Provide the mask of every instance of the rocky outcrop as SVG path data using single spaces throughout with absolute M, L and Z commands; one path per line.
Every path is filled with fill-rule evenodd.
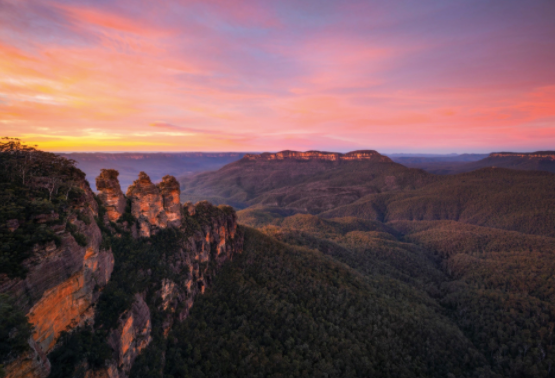
M 121 189 L 118 179 L 119 172 L 112 169 L 102 169 L 100 174 L 96 179 L 96 185 L 98 192 L 98 196 L 105 207 L 107 215 L 110 221 L 114 222 L 118 220 L 124 212 L 126 204 L 126 200 Z
M 225 211 L 213 212 L 209 223 L 189 237 L 180 253 L 173 256 L 168 262 L 174 275 L 184 278 L 181 282 L 164 281 L 160 293 L 162 300 L 161 307 L 173 313 L 185 302 L 186 306 L 179 312 L 174 315 L 181 321 L 187 317 L 195 296 L 198 294 L 202 294 L 213 278 L 215 271 L 210 268 L 208 263 L 211 262 L 216 270 L 227 261 L 232 259 L 235 254 L 241 253 L 243 246 L 243 240 L 242 235 L 237 235 L 237 216 L 231 207 L 225 207 Z M 196 216 L 202 216 L 211 210 L 214 206 L 203 200 L 194 206 Z
M 237 232 L 237 216 L 231 207 L 215 207 L 207 202 L 180 204 L 180 185 L 173 176 L 165 176 L 159 184 L 154 185 L 146 173 L 141 172 L 138 179 L 129 188 L 126 195 L 131 204 L 131 214 L 137 221 L 139 236 L 147 238 L 156 235 L 162 228 L 173 227 L 180 231 L 184 238 L 179 250 L 168 254 L 167 260 L 159 262 L 168 268 L 170 277 L 162 278 L 157 287 L 135 295 L 132 307 L 120 315 L 117 327 L 109 332 L 108 342 L 113 350 L 113 358 L 104 370 L 87 372 L 87 377 L 127 377 L 137 357 L 149 344 L 151 340 L 153 309 L 162 319 L 162 326 L 163 335 L 167 336 L 173 324 L 186 319 L 197 295 L 202 294 L 209 285 L 220 266 L 242 250 L 243 239 Z M 145 298 L 150 298 L 147 305 Z
M 149 237 L 159 228 L 166 228 L 168 220 L 163 204 L 162 196 L 160 190 L 156 185 L 152 183 L 148 175 L 144 172 L 140 172 L 139 177 L 128 189 L 126 196 L 131 199 L 131 214 L 137 219 L 139 227 L 139 235 L 142 237 Z
M 172 176 L 166 175 L 158 185 L 162 197 L 163 207 L 166 214 L 168 225 L 175 227 L 179 227 L 181 223 L 181 214 L 180 193 L 180 186 L 178 181 Z
M 166 175 L 158 185 L 153 184 L 146 173 L 140 171 L 139 178 L 128 188 L 127 197 L 131 199 L 131 214 L 138 220 L 139 232 L 139 236 L 144 237 L 149 237 L 159 229 L 165 228 L 168 226 L 175 227 L 179 227 L 181 223 L 180 187 L 178 181 L 172 176 Z
M 370 160 L 380 162 L 393 162 L 390 158 L 382 155 L 375 151 L 371 150 L 361 150 L 357 151 L 353 151 L 340 156 L 340 160 L 345 161 Z
M 255 161 L 259 160 L 264 161 L 300 160 L 331 161 L 335 162 L 348 161 L 366 161 L 370 160 L 378 162 L 392 162 L 389 158 L 378 153 L 378 152 L 371 150 L 367 150 L 353 151 L 345 154 L 329 152 L 313 151 L 301 152 L 288 150 L 275 153 L 247 154 L 243 157 L 243 160 L 248 161 Z
M 241 253 L 243 246 L 243 237 L 238 233 L 236 213 L 229 207 L 215 207 L 204 201 L 187 207 L 194 209 L 194 220 L 202 224 L 201 228 L 190 232 L 177 253 L 171 254 L 162 264 L 168 267 L 170 278 L 163 278 L 151 298 L 150 306 L 156 302 L 155 310 L 162 319 L 162 331 L 164 336 L 168 335 L 171 328 L 176 322 L 181 322 L 187 318 L 197 295 L 203 294 L 212 281 L 219 268 L 227 261 L 231 260 L 235 254 Z M 145 301 L 146 293 L 136 295 L 131 309 L 120 315 L 117 328 L 111 331 L 108 342 L 114 351 L 113 359 L 106 369 L 88 376 L 127 378 L 135 360 L 151 341 L 152 323 L 152 309 Z M 180 225 L 180 231 L 187 232 L 186 226 Z
M 131 202 L 131 214 L 136 220 L 142 237 L 153 236 L 168 226 L 176 229 L 177 247 L 161 255 L 166 278 L 151 278 L 144 292 L 135 294 L 131 307 L 119 315 L 116 325 L 100 329 L 108 334 L 106 342 L 112 349 L 112 359 L 107 361 L 104 368 L 86 371 L 85 378 L 123 378 L 128 376 L 136 359 L 152 340 L 153 319 L 161 319 L 162 334 L 167 336 L 173 324 L 186 319 L 197 295 L 202 294 L 210 284 L 221 265 L 242 251 L 243 239 L 237 229 L 237 216 L 231 207 L 215 207 L 206 201 L 187 205 L 185 210 L 179 201 L 180 191 L 179 183 L 171 176 L 165 176 L 160 184 L 154 185 L 146 174 L 142 172 L 126 194 Z M 61 332 L 70 331 L 83 324 L 94 325 L 96 303 L 111 277 L 114 266 L 114 258 L 111 250 L 102 249 L 102 233 L 94 219 L 100 212 L 89 185 L 82 184 L 83 195 L 78 205 L 62 216 L 52 212 L 32 217 L 31 221 L 51 228 L 59 236 L 59 243 L 52 242 L 35 246 L 32 256 L 24 264 L 30 270 L 24 279 L 10 279 L 0 275 L 0 293 L 7 293 L 16 298 L 18 307 L 24 310 L 34 327 L 30 351 L 20 356 L 6 367 L 7 377 L 47 377 L 51 367 L 47 356 L 55 347 Z M 135 228 L 126 226 L 133 219 L 126 214 L 125 222 L 121 221 L 127 199 L 121 192 L 116 171 L 103 170 L 97 181 L 101 203 L 106 206 L 109 220 L 118 224 L 103 229 L 114 237 L 131 237 L 122 234 Z M 139 271 L 142 276 L 151 276 L 150 268 Z M 79 369 L 87 369 L 87 362 L 83 361 Z M 153 239 L 144 242 L 153 243 Z
M 21 357 L 7 366 L 8 377 L 44 377 L 49 374 L 50 366 L 46 356 L 53 348 L 61 332 L 80 324 L 92 317 L 93 313 L 92 307 L 99 295 L 98 289 L 106 285 L 111 275 L 114 263 L 112 252 L 100 249 L 101 233 L 93 217 L 98 216 L 96 203 L 87 183 L 81 183 L 81 189 L 85 192 L 80 202 L 68 215 L 63 224 L 47 223 L 58 218 L 46 213 L 45 224 L 57 233 L 60 241 L 58 245 L 53 241 L 44 245 L 36 245 L 30 258 L 23 263 L 29 270 L 25 278 L 8 279 L 0 276 L 0 293 L 7 293 L 16 299 L 19 308 L 23 309 L 34 327 L 34 332 L 30 344 L 32 350 L 29 355 Z M 77 233 L 86 239 L 86 245 L 80 246 L 73 235 Z M 44 217 L 33 217 L 32 222 L 41 223 Z

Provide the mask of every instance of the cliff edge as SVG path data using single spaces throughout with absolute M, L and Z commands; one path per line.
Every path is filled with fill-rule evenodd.
M 225 206 L 216 207 L 206 202 L 182 205 L 179 200 L 180 190 L 178 181 L 173 176 L 165 176 L 160 184 L 154 184 L 143 171 L 124 196 L 115 170 L 103 170 L 96 180 L 98 196 L 93 193 L 84 178 L 71 184 L 79 193 L 64 213 L 49 212 L 33 216 L 27 221 L 52 231 L 54 240 L 35 244 L 23 264 L 26 273 L 16 278 L 0 273 L 0 293 L 10 296 L 32 325 L 32 334 L 27 351 L 7 360 L 4 369 L 6 377 L 59 377 L 77 374 L 87 377 L 128 377 L 137 359 L 153 340 L 162 343 L 174 324 L 187 318 L 196 296 L 204 292 L 223 263 L 242 251 L 243 237 L 237 226 L 237 216 L 232 208 Z M 25 224 L 22 220 L 10 220 L 2 226 L 15 232 Z M 68 363 L 67 355 L 73 356 Z

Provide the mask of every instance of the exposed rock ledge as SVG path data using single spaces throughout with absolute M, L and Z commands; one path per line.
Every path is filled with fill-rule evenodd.
M 275 153 L 249 154 L 246 154 L 243 159 L 247 161 L 269 161 L 292 160 L 311 160 L 334 161 L 359 161 L 370 160 L 378 162 L 393 162 L 388 157 L 384 156 L 373 150 L 365 150 L 353 151 L 345 154 L 328 152 L 314 151 L 300 152 L 287 150 Z

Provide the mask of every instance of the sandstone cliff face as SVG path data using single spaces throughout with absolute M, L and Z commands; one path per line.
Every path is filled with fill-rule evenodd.
M 181 321 L 186 318 L 192 305 L 194 297 L 198 294 L 202 294 L 213 278 L 214 271 L 209 270 L 208 262 L 212 261 L 217 270 L 224 262 L 232 259 L 235 254 L 241 253 L 243 246 L 243 240 L 242 235 L 237 235 L 237 217 L 234 211 L 230 211 L 228 214 L 222 213 L 212 217 L 209 223 L 189 237 L 180 253 L 173 256 L 168 262 L 173 272 L 184 279 L 180 282 L 175 282 L 168 280 L 164 281 L 160 293 L 163 308 L 173 313 L 178 309 L 180 302 L 188 304 L 179 312 L 174 315 Z M 200 202 L 195 206 L 195 214 L 202 214 L 212 206 L 206 202 Z
M 134 361 L 139 354 L 152 340 L 151 335 L 152 326 L 151 321 L 151 315 L 148 306 L 141 295 L 137 294 L 134 301 L 131 309 L 122 314 L 119 320 L 118 328 L 112 331 L 108 338 L 108 342 L 115 352 L 115 365 L 118 369 L 111 369 L 113 375 L 118 376 L 126 376 L 130 371 Z M 108 368 L 105 373 L 109 374 L 110 370 Z M 117 372 L 117 375 L 113 374 Z
M 163 318 L 162 325 L 163 335 L 167 336 L 173 324 L 186 319 L 197 295 L 204 293 L 220 266 L 242 250 L 243 238 L 237 232 L 237 217 L 234 211 L 228 207 L 216 208 L 207 202 L 201 202 L 195 205 L 188 203 L 185 207 L 180 204 L 180 188 L 176 178 L 166 175 L 158 185 L 154 185 L 146 173 L 140 172 L 138 180 L 128 189 L 127 196 L 131 202 L 131 213 L 137 220 L 139 232 L 137 236 L 146 237 L 154 236 L 167 227 L 173 227 L 186 236 L 182 241 L 178 251 L 169 254 L 166 260 L 159 262 L 169 268 L 171 278 L 163 278 L 157 286 L 135 295 L 131 308 L 120 315 L 117 327 L 110 331 L 108 342 L 113 350 L 113 357 L 105 369 L 87 372 L 87 377 L 99 377 L 122 378 L 128 376 L 135 360 L 152 340 L 152 311 L 158 311 Z M 144 301 L 148 295 L 151 302 Z M 188 223 L 184 221 L 183 217 L 188 217 Z M 112 186 L 119 186 L 113 181 Z
M 167 175 L 160 184 L 154 185 L 146 174 L 142 173 L 127 193 L 131 203 L 131 213 L 137 219 L 140 235 L 133 234 L 134 227 L 121 220 L 127 199 L 122 195 L 116 173 L 105 169 L 97 180 L 101 203 L 106 207 L 109 220 L 117 223 L 103 230 L 115 238 L 127 237 L 137 243 L 150 243 L 155 239 L 144 240 L 136 238 L 155 236 L 169 226 L 175 229 L 172 234 L 179 242 L 177 249 L 161 255 L 160 263 L 168 276 L 162 278 L 149 278 L 149 284 L 144 291 L 134 294 L 131 306 L 120 314 L 116 325 L 102 330 L 108 331 L 107 344 L 112 350 L 112 358 L 100 369 L 89 369 L 84 376 L 90 378 L 127 378 L 136 359 L 153 340 L 153 315 L 162 320 L 162 335 L 167 336 L 173 324 L 182 321 L 187 317 L 197 295 L 202 294 L 210 284 L 220 266 L 242 250 L 243 238 L 237 229 L 237 216 L 231 207 L 213 207 L 207 202 L 182 206 L 179 201 L 180 189 L 176 179 Z M 64 223 L 51 226 L 60 238 L 60 242 L 36 246 L 32 258 L 25 262 L 29 272 L 24 279 L 8 279 L 4 276 L 0 276 L 0 293 L 8 293 L 18 300 L 17 305 L 25 311 L 34 328 L 30 351 L 6 366 L 7 377 L 47 377 L 52 366 L 47 356 L 55 348 L 63 347 L 56 343 L 62 331 L 70 331 L 86 322 L 94 326 L 96 304 L 114 269 L 114 256 L 111 249 L 102 250 L 102 233 L 94 219 L 100 212 L 88 183 L 80 186 L 84 193 L 78 206 L 71 209 Z M 59 218 L 58 214 L 45 214 L 33 218 L 33 222 L 50 224 Z M 140 274 L 145 277 L 151 274 L 148 266 Z M 76 233 L 81 234 L 80 245 L 76 240 Z M 87 361 L 82 361 L 81 368 L 87 368 Z
M 51 367 L 50 363 L 46 355 L 37 345 L 32 338 L 28 341 L 31 348 L 29 352 L 20 356 L 5 368 L 6 377 L 18 377 L 25 378 L 46 377 L 49 375 Z
M 96 179 L 96 185 L 98 192 L 98 196 L 104 204 L 109 220 L 113 222 L 117 221 L 123 213 L 125 209 L 126 201 L 117 178 L 119 174 L 116 170 L 108 169 L 102 169 L 100 174 Z
M 172 176 L 166 175 L 158 185 L 162 198 L 164 211 L 165 211 L 168 223 L 168 225 L 175 227 L 179 227 L 181 222 L 181 215 L 180 192 L 180 186 L 177 180 Z
M 100 377 L 121 378 L 128 377 L 134 362 L 142 351 L 148 346 L 152 339 L 152 310 L 158 311 L 158 316 L 162 316 L 162 333 L 166 337 L 173 325 L 186 319 L 193 305 L 196 296 L 204 293 L 222 264 L 232 259 L 234 255 L 241 252 L 243 247 L 243 236 L 238 234 L 236 213 L 230 208 L 219 209 L 206 202 L 201 202 L 195 205 L 188 205 L 188 210 L 194 214 L 194 219 L 204 219 L 201 229 L 188 230 L 186 225 L 181 224 L 179 229 L 189 235 L 183 241 L 178 251 L 170 255 L 163 263 L 170 271 L 171 278 L 164 278 L 156 288 L 152 288 L 154 295 L 150 295 L 151 301 L 147 306 L 144 292 L 136 295 L 131 309 L 120 315 L 117 328 L 110 332 L 109 343 L 113 350 L 113 359 L 104 370 L 88 373 L 88 377 Z
M 143 237 L 148 237 L 159 228 L 166 228 L 168 220 L 164 209 L 162 195 L 159 188 L 152 183 L 148 175 L 140 171 L 139 178 L 129 187 L 126 196 L 132 200 L 131 211 L 132 215 L 138 220 L 139 228 L 139 235 Z
M 109 279 L 113 268 L 114 260 L 111 251 L 100 250 L 101 233 L 93 217 L 97 215 L 97 205 L 88 184 L 82 182 L 81 187 L 85 194 L 80 204 L 71 211 L 64 224 L 50 226 L 58 235 L 61 241 L 59 246 L 52 242 L 42 246 L 36 245 L 34 250 L 33 257 L 28 259 L 25 264 L 29 270 L 25 279 L 10 279 L 0 276 L 0 293 L 7 293 L 16 298 L 19 307 L 26 311 L 30 322 L 34 325 L 34 333 L 30 341 L 31 351 L 28 355 L 22 356 L 7 367 L 8 377 L 44 377 L 49 374 L 50 366 L 46 356 L 53 348 L 61 332 L 89 320 L 93 314 L 92 306 L 100 294 L 94 289 L 104 287 Z M 86 246 L 80 246 L 69 231 L 70 227 L 86 237 L 87 242 Z M 88 219 L 87 223 L 77 218 Z M 40 218 L 34 221 L 41 222 Z
M 376 151 L 370 150 L 353 151 L 345 154 L 328 152 L 314 151 L 300 152 L 287 150 L 276 153 L 246 154 L 243 159 L 253 161 L 261 160 L 266 161 L 295 160 L 314 160 L 339 162 L 344 161 L 353 161 L 372 160 L 378 162 L 392 162 L 389 158 L 380 154 Z

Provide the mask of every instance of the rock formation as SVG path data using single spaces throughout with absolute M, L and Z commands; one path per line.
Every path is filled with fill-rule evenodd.
M 372 160 L 378 162 L 392 162 L 388 157 L 384 156 L 373 150 L 366 150 L 354 151 L 344 154 L 339 153 L 315 151 L 300 152 L 287 150 L 275 153 L 250 154 L 246 154 L 243 159 L 253 161 L 262 160 L 269 161 L 276 160 L 274 161 L 287 160 L 315 160 L 339 162 L 343 161 Z
M 100 174 L 96 179 L 96 185 L 98 192 L 98 196 L 105 206 L 107 215 L 110 221 L 114 222 L 118 220 L 124 212 L 126 204 L 126 201 L 117 178 L 119 174 L 118 171 L 111 169 L 102 169 Z
M 181 222 L 181 215 L 180 192 L 180 186 L 177 180 L 173 176 L 167 175 L 163 177 L 162 181 L 157 185 L 159 189 L 162 196 L 163 208 L 166 214 L 168 224 L 174 227 L 178 227 Z
M 128 376 L 135 360 L 152 340 L 153 316 L 162 317 L 161 331 L 166 337 L 174 323 L 184 320 L 188 315 L 196 296 L 203 293 L 221 265 L 242 250 L 243 239 L 237 228 L 237 216 L 231 207 L 215 207 L 207 202 L 188 204 L 185 210 L 179 201 L 180 191 L 178 182 L 171 176 L 165 176 L 160 184 L 154 185 L 146 174 L 141 172 L 138 179 L 129 189 L 127 195 L 131 202 L 131 215 L 125 213 L 126 197 L 121 193 L 117 171 L 103 170 L 96 180 L 100 202 L 106 209 L 108 220 L 115 223 L 103 230 L 113 237 L 121 237 L 124 232 L 135 238 L 152 236 L 169 226 L 176 229 L 181 241 L 177 250 L 169 252 L 162 263 L 169 276 L 153 283 L 146 291 L 134 294 L 131 307 L 119 315 L 116 325 L 108 329 L 106 343 L 112 350 L 112 358 L 100 369 L 88 368 L 85 360 L 81 365 L 87 378 L 122 378 Z M 71 331 L 86 322 L 94 326 L 95 312 L 99 310 L 94 306 L 111 277 L 114 266 L 114 259 L 111 248 L 103 249 L 103 234 L 94 219 L 99 215 L 98 205 L 87 183 L 83 181 L 80 186 L 84 193 L 78 205 L 69 212 L 64 224 L 60 222 L 58 214 L 52 213 L 35 216 L 30 221 L 47 225 L 61 238 L 58 244 L 52 242 L 36 246 L 31 257 L 25 263 L 29 270 L 25 278 L 8 279 L 5 275 L 0 275 L 0 293 L 7 293 L 16 298 L 18 307 L 24 310 L 34 327 L 33 338 L 29 341 L 31 349 L 5 366 L 7 377 L 47 377 L 52 366 L 47 356 L 55 348 L 61 347 L 57 341 L 62 331 Z M 140 235 L 133 234 L 134 226 L 128 227 L 130 221 L 132 214 L 139 226 Z M 10 221 L 8 229 L 16 229 L 22 225 Z M 149 270 L 139 274 L 150 275 Z M 135 239 L 141 244 L 143 239 Z
M 216 269 L 242 250 L 242 235 L 237 236 L 237 216 L 231 207 L 216 208 L 206 201 L 194 205 L 186 204 L 186 216 L 193 217 L 202 225 L 200 229 L 188 230 L 182 223 L 183 206 L 179 202 L 179 185 L 173 176 L 165 176 L 160 184 L 154 185 L 146 174 L 141 172 L 139 178 L 129 190 L 127 194 L 131 201 L 131 211 L 139 223 L 142 237 L 154 236 L 160 229 L 169 225 L 189 234 L 182 247 L 165 262 L 171 272 L 172 279 L 164 278 L 160 284 L 161 288 L 154 295 L 160 299 L 158 309 L 165 315 L 162 325 L 165 337 L 174 323 L 186 319 L 197 295 L 204 292 Z M 113 358 L 105 369 L 87 372 L 87 377 L 127 377 L 137 357 L 151 341 L 152 321 L 151 309 L 147 304 L 143 294 L 136 294 L 131 308 L 119 316 L 117 327 L 110 332 L 108 342 L 114 351 Z M 165 219 L 166 223 L 159 220 Z
M 158 228 L 166 228 L 168 219 L 164 209 L 162 197 L 160 190 L 156 185 L 152 183 L 148 175 L 144 172 L 140 172 L 139 177 L 127 190 L 127 197 L 131 199 L 131 214 L 138 220 L 139 228 L 139 235 L 143 237 L 148 237 Z

